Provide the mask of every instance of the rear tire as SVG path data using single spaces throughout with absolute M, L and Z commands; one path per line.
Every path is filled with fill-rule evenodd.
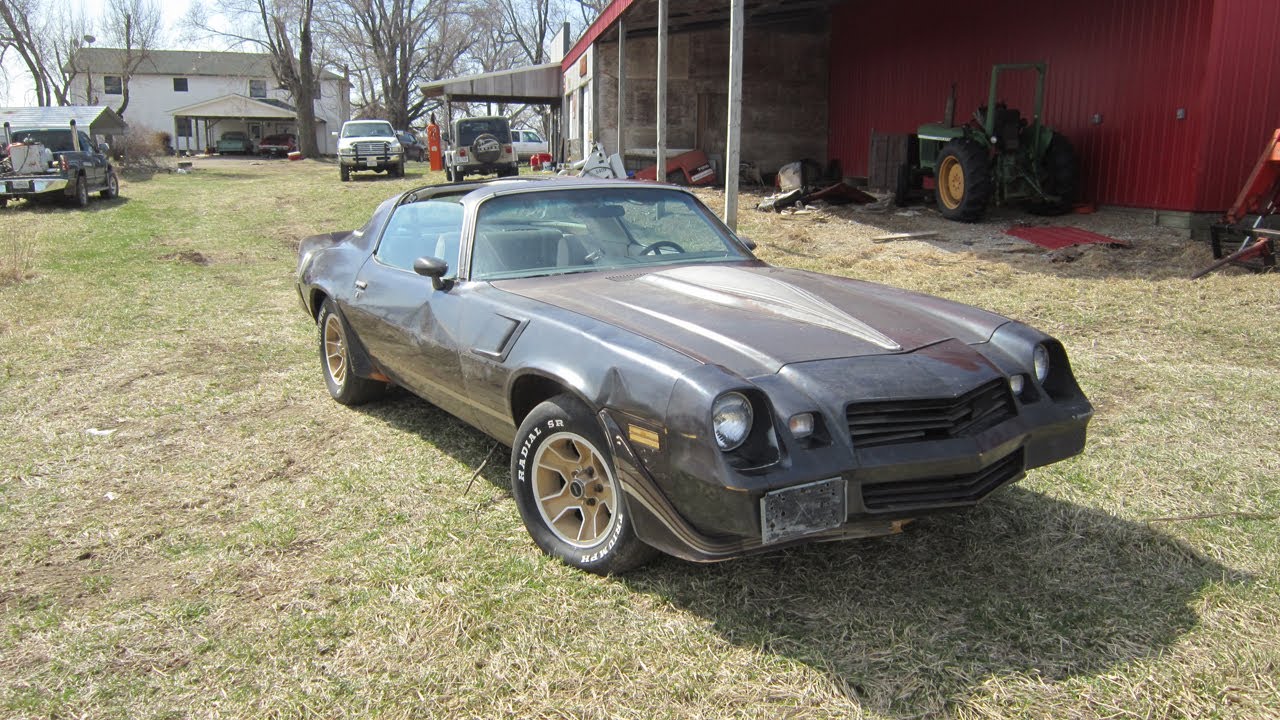
M 936 172 L 936 204 L 940 213 L 947 219 L 963 222 L 975 222 L 981 219 L 992 196 L 994 187 L 991 175 L 989 158 L 984 148 L 974 141 L 956 138 L 946 143 L 939 153 Z
M 350 361 L 351 334 L 344 321 L 338 313 L 332 300 L 325 299 L 318 318 L 319 338 L 319 352 L 323 375 L 331 397 L 340 404 L 351 406 L 363 404 L 383 394 L 387 384 L 356 376 Z
M 1047 193 L 1058 197 L 1057 201 L 1037 201 L 1030 203 L 1027 207 L 1028 212 L 1038 215 L 1059 215 L 1070 211 L 1074 205 L 1077 187 L 1077 175 L 1074 151 L 1069 141 L 1063 135 L 1055 132 L 1045 153 L 1038 163 L 1037 172 L 1042 189 Z
M 602 575 L 619 574 L 638 567 L 653 558 L 656 552 L 636 537 L 620 483 L 615 472 L 606 439 L 592 411 L 578 399 L 563 393 L 536 406 L 521 424 L 511 454 L 511 485 L 516 504 L 529 534 L 543 552 L 574 567 Z
M 89 203 L 89 193 L 86 178 L 83 176 L 77 176 L 75 193 L 71 200 L 72 204 L 79 208 L 86 208 Z

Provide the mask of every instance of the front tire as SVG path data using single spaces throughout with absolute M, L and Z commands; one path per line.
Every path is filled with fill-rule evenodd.
M 351 406 L 365 403 L 380 395 L 385 390 L 385 384 L 357 376 L 351 366 L 350 357 L 350 333 L 332 300 L 325 299 L 318 319 L 319 337 L 319 351 L 322 370 L 330 396 L 341 404 Z
M 993 181 L 991 177 L 989 156 L 978 143 L 963 139 L 955 139 L 946 143 L 939 153 L 936 172 L 936 201 L 939 212 L 947 219 L 963 222 L 975 222 L 981 219 L 993 194 Z
M 119 186 L 118 179 L 114 171 L 109 171 L 107 175 L 107 182 L 106 187 L 100 193 L 100 197 L 105 200 L 110 200 L 119 197 Z
M 635 535 L 603 432 L 591 410 L 573 396 L 559 395 L 536 406 L 520 425 L 511 455 L 511 490 L 528 533 L 543 552 L 576 568 L 603 575 L 624 573 L 649 561 L 656 553 Z
M 1077 190 L 1077 172 L 1073 147 L 1064 135 L 1055 132 L 1037 168 L 1041 187 L 1045 193 L 1058 197 L 1056 201 L 1044 200 L 1032 202 L 1026 207 L 1031 214 L 1047 216 L 1064 214 L 1073 208 Z
M 350 168 L 346 166 L 340 165 L 340 178 L 342 182 L 346 182 L 350 181 L 351 175 Z

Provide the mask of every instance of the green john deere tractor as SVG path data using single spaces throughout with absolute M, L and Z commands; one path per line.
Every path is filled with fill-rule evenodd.
M 974 113 L 974 120 L 958 126 L 954 124 L 955 91 L 953 86 L 944 122 L 921 125 L 918 130 L 918 163 L 904 165 L 899 175 L 897 193 L 899 202 L 928 175 L 935 178 L 937 208 L 945 218 L 965 222 L 980 220 L 990 202 L 1000 206 L 1022 201 L 1032 214 L 1053 215 L 1069 211 L 1075 198 L 1076 174 L 1074 151 L 1065 137 L 1042 123 L 1046 63 L 996 64 L 992 71 L 988 103 Z M 1012 109 L 997 101 L 999 77 L 1003 72 L 1036 70 L 1035 111 L 1029 123 L 1017 109 Z

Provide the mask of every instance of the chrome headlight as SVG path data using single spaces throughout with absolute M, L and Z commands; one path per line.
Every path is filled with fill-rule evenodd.
M 714 402 L 712 410 L 712 421 L 713 431 L 717 444 L 722 451 L 731 451 L 742 445 L 749 435 L 753 420 L 753 414 L 750 401 L 739 392 L 730 392 L 721 396 Z
M 1050 367 L 1050 359 L 1048 349 L 1042 344 L 1037 344 L 1034 349 L 1033 356 L 1033 365 L 1035 376 L 1038 382 L 1043 383 L 1048 375 Z

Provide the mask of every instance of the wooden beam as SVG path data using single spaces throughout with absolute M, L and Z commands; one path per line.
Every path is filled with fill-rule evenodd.
M 617 144 L 616 151 L 623 160 L 625 166 L 625 158 L 626 146 L 625 142 L 626 120 L 626 25 L 625 20 L 619 19 L 618 24 L 618 54 L 617 85 Z
M 728 117 L 726 137 L 725 168 L 725 200 L 724 221 L 730 230 L 736 231 L 738 204 L 742 90 L 743 43 L 745 15 L 744 8 L 745 0 L 731 0 L 730 25 L 728 96 Z

